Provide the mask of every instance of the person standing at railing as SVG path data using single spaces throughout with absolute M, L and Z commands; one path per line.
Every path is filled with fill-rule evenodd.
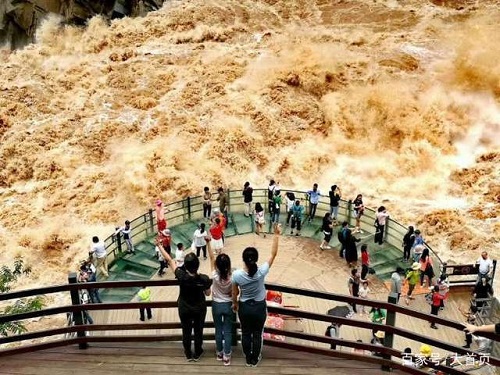
M 204 187 L 204 192 L 202 197 L 203 203 L 203 217 L 207 219 L 210 219 L 211 215 L 212 201 L 212 195 L 210 191 L 209 187 Z
M 339 253 L 339 257 L 341 258 L 345 258 L 346 244 L 347 232 L 349 229 L 349 225 L 347 221 L 343 221 L 341 228 L 338 233 L 338 239 L 340 244 Z
M 487 280 L 491 280 L 492 275 L 494 267 L 493 262 L 489 257 L 487 252 L 483 251 L 480 258 L 476 261 L 476 264 L 478 268 L 478 275 L 477 282 L 479 282 L 482 278 L 486 278 Z
M 415 234 L 415 238 L 413 242 L 413 248 L 412 246 L 414 262 L 419 262 L 422 252 L 425 247 L 424 242 L 425 242 L 422 236 L 421 231 L 417 229 L 414 233 Z
M 407 232 L 403 238 L 403 244 L 402 242 L 404 256 L 403 254 L 403 260 L 404 262 L 408 262 L 410 258 L 411 252 L 415 239 L 414 227 L 413 226 L 409 226 Z
M 211 248 L 219 255 L 222 251 L 224 246 L 222 225 L 219 216 L 212 221 L 212 224 L 210 230 L 209 229 L 212 240 L 211 243 Z
M 271 179 L 269 183 L 268 190 L 268 211 L 271 215 L 273 213 L 274 203 L 274 199 L 276 188 L 276 183 L 274 179 Z
M 130 254 L 135 254 L 134 246 L 133 245 L 132 241 L 132 237 L 130 221 L 126 219 L 124 227 L 117 227 L 116 230 L 115 235 L 119 233 L 122 233 L 124 241 L 126 244 L 127 248 L 127 252 Z
M 326 212 L 323 218 L 322 226 L 322 230 L 324 235 L 324 238 L 320 245 L 320 250 L 331 249 L 329 243 L 331 239 L 333 231 L 333 225 L 330 212 Z
M 265 239 L 266 235 L 266 233 L 262 231 L 266 222 L 264 209 L 262 206 L 260 202 L 257 202 L 255 206 L 255 232 L 258 236 L 262 232 Z
M 304 211 L 304 207 L 300 204 L 300 200 L 297 199 L 293 207 L 292 212 L 291 235 L 295 234 L 294 233 L 294 229 L 297 228 L 296 236 L 300 236 L 301 234 L 301 230 L 302 222 Z
M 151 290 L 148 286 L 144 286 L 138 291 L 137 296 L 138 303 L 139 302 L 151 302 Z M 141 307 L 139 308 L 140 316 L 140 320 L 144 322 L 145 320 L 145 312 L 146 312 L 148 320 L 152 320 L 152 311 L 150 307 Z
M 251 187 L 249 182 L 247 180 L 244 185 L 243 189 L 242 194 L 244 198 L 244 215 L 245 217 L 249 217 L 253 212 L 252 208 L 253 194 L 253 188 Z
M 321 194 L 319 190 L 318 189 L 318 184 L 314 182 L 312 190 L 307 191 L 307 193 L 309 201 L 309 216 L 308 220 L 310 223 L 314 219 L 318 203 L 321 196 Z
M 279 190 L 275 190 L 274 197 L 273 195 L 272 212 L 272 223 L 276 225 L 279 221 L 280 212 L 282 203 L 282 198 Z
M 220 254 L 215 258 L 211 250 L 210 239 L 207 237 L 207 242 L 208 252 L 210 257 L 211 273 L 213 283 L 212 286 L 212 313 L 215 326 L 216 358 L 219 361 L 223 361 L 224 366 L 229 366 L 231 362 L 232 328 L 233 319 L 232 304 L 231 260 L 227 254 Z
M 362 194 L 358 194 L 355 199 L 352 203 L 354 207 L 353 210 L 354 210 L 354 214 L 356 221 L 355 233 L 362 233 L 360 226 L 361 218 L 364 213 L 364 206 L 362 198 Z
M 185 256 L 184 263 L 184 267 L 178 268 L 175 261 L 171 257 L 163 248 L 158 240 L 157 244 L 162 254 L 169 264 L 179 282 L 178 310 L 182 328 L 182 337 L 185 356 L 189 362 L 193 361 L 198 362 L 203 353 L 203 331 L 207 309 L 206 302 L 206 296 L 210 296 L 211 290 L 212 280 L 206 275 L 198 273 L 200 263 L 198 257 L 193 253 L 189 253 Z M 193 353 L 191 345 L 193 331 L 194 333 L 194 351 Z
M 433 263 L 429 253 L 429 249 L 425 248 L 422 252 L 419 262 L 420 266 L 420 282 L 421 286 L 425 285 L 425 277 L 427 277 L 429 286 L 432 286 L 432 280 L 435 275 L 433 268 Z
M 200 251 L 202 250 L 203 251 L 203 255 L 205 260 L 207 259 L 207 243 L 206 239 L 208 238 L 208 234 L 206 230 L 205 229 L 205 223 L 200 223 L 199 228 L 195 230 L 194 234 L 193 235 L 193 239 L 194 245 L 196 249 L 196 254 L 199 259 L 200 255 Z
M 161 232 L 167 228 L 167 222 L 165 218 L 165 215 L 163 203 L 161 199 L 157 199 L 156 202 L 155 206 L 156 216 L 157 222 L 158 232 Z
M 357 247 L 356 243 L 360 241 L 360 239 L 356 238 L 352 233 L 350 229 L 345 230 L 345 259 L 349 267 L 353 267 L 357 262 L 358 260 L 358 256 Z
M 377 211 L 375 222 L 376 226 L 376 231 L 374 239 L 374 242 L 380 244 L 378 245 L 383 245 L 385 229 L 386 222 L 389 216 L 389 214 L 384 206 L 380 206 Z
M 290 221 L 292 217 L 293 213 L 293 207 L 295 203 L 295 194 L 292 192 L 287 192 L 285 195 L 285 199 L 287 210 L 287 216 L 286 225 L 287 227 L 290 225 Z
M 435 285 L 432 290 L 431 312 L 431 314 L 437 316 L 441 306 L 442 300 L 446 299 L 448 294 L 443 295 L 439 293 L 439 286 Z M 430 327 L 434 329 L 439 329 L 433 321 L 430 326 Z
M 238 312 L 241 325 L 242 337 L 242 346 L 246 359 L 246 367 L 256 367 L 262 358 L 261 354 L 263 337 L 262 338 L 263 331 L 267 316 L 266 301 L 265 278 L 273 264 L 278 253 L 279 241 L 279 237 L 281 234 L 281 227 L 279 224 L 274 226 L 274 234 L 271 255 L 268 261 L 258 266 L 257 264 L 259 256 L 258 250 L 253 247 L 247 247 L 243 252 L 242 256 L 245 268 L 234 271 L 232 278 L 233 287 L 232 296 L 232 305 L 233 311 Z
M 99 240 L 97 236 L 92 237 L 92 244 L 89 253 L 90 258 L 95 256 L 96 260 L 96 267 L 100 270 L 102 274 L 105 278 L 109 277 L 107 259 L 107 254 L 104 242 Z
M 218 187 L 218 193 L 219 195 L 217 199 L 219 202 L 219 209 L 225 218 L 225 226 L 227 229 L 228 225 L 228 199 L 227 195 L 222 187 Z
M 338 214 L 339 204 L 341 197 L 341 193 L 340 188 L 336 185 L 332 185 L 329 193 L 330 203 L 330 213 L 332 216 L 334 226 L 338 225 L 338 221 L 337 220 Z

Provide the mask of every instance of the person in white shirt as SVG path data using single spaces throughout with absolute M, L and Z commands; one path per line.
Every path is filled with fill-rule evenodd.
M 492 279 L 491 278 L 491 274 L 493 270 L 493 262 L 489 257 L 487 251 L 482 251 L 481 256 L 476 262 L 478 269 L 478 277 L 477 282 L 479 282 L 482 278 L 486 278 L 488 280 Z
M 184 260 L 185 256 L 184 249 L 184 245 L 181 243 L 177 243 L 177 247 L 175 255 L 175 259 L 177 267 L 180 268 L 184 266 Z
M 368 296 L 370 292 L 370 288 L 368 287 L 368 283 L 367 281 L 363 281 L 360 287 L 359 286 L 358 296 L 363 299 L 368 299 Z M 360 314 L 364 314 L 365 312 L 365 306 L 363 305 L 358 307 L 360 307 Z
M 104 242 L 100 241 L 98 237 L 94 236 L 92 239 L 92 244 L 89 253 L 90 257 L 95 256 L 96 260 L 96 266 L 106 278 L 109 277 L 107 259 L 107 254 Z
M 384 206 L 380 206 L 377 211 L 375 223 L 376 225 L 376 231 L 375 235 L 374 242 L 380 244 L 378 245 L 382 245 L 384 240 L 385 227 L 387 219 L 389 216 L 389 214 Z
M 135 254 L 134 245 L 133 247 L 131 229 L 130 221 L 126 219 L 124 227 L 123 225 L 123 227 L 116 228 L 116 230 L 115 234 L 122 233 L 124 242 L 126 243 L 127 248 L 127 252 L 130 254 Z
M 205 260 L 207 259 L 207 243 L 206 238 L 208 238 L 208 234 L 205 228 L 205 223 L 201 223 L 198 229 L 194 232 L 193 239 L 194 245 L 196 249 L 196 254 L 199 259 L 200 255 L 200 251 L 202 250 L 203 251 L 203 255 Z

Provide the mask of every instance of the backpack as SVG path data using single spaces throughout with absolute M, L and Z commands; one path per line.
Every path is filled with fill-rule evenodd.
M 272 185 L 272 189 L 269 189 L 268 187 L 268 200 L 273 200 L 274 192 L 276 188 L 275 184 L 273 187 Z
M 341 244 L 344 245 L 345 238 L 343 229 L 341 228 L 338 233 L 338 239 Z

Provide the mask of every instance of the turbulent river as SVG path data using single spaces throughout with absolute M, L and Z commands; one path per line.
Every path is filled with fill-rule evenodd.
M 111 24 L 100 18 L 91 19 L 86 28 L 62 25 L 57 17 L 49 17 L 37 32 L 37 43 L 17 52 L 0 52 L 0 263 L 9 264 L 15 255 L 21 255 L 34 267 L 34 275 L 24 286 L 65 282 L 68 271 L 86 256 L 91 235 L 108 236 L 115 226 L 146 211 L 158 196 L 167 201 L 202 193 L 203 186 L 240 188 L 247 179 L 256 187 L 265 187 L 272 176 L 285 188 L 308 189 L 316 181 L 325 194 L 333 183 L 339 185 L 346 200 L 362 192 L 367 206 L 376 207 L 383 203 L 396 219 L 417 226 L 444 260 L 458 262 L 476 260 L 482 248 L 500 258 L 500 6 L 498 1 L 354 0 L 190 0 L 172 2 L 143 18 L 114 20 Z

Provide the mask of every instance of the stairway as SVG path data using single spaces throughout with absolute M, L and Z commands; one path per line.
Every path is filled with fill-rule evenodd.
M 134 245 L 136 254 L 125 254 L 114 263 L 109 270 L 109 281 L 140 280 L 150 279 L 158 270 L 159 264 L 155 255 L 155 238 L 154 236 Z M 366 242 L 370 254 L 371 266 L 375 271 L 377 276 L 384 280 L 389 280 L 396 267 L 408 268 L 410 264 L 402 262 L 402 250 L 386 243 L 381 246 L 373 243 L 373 233 L 365 232 L 356 236 L 362 240 L 358 243 L 358 250 L 362 244 Z M 193 234 L 200 222 L 204 221 L 208 224 L 206 219 L 187 221 L 171 227 L 172 235 L 172 253 L 175 254 L 176 243 L 182 242 L 187 249 L 191 244 Z M 255 228 L 252 216 L 247 217 L 239 213 L 229 215 L 229 224 L 225 233 L 225 237 L 253 233 Z M 108 290 L 106 289 L 101 290 L 101 298 L 107 302 L 121 302 L 130 301 L 140 289 L 137 287 Z M 324 238 L 321 229 L 322 218 L 316 218 L 310 223 L 304 220 L 301 231 L 302 237 L 311 238 L 319 242 Z M 340 226 L 334 228 L 334 232 L 330 244 L 332 251 L 337 251 L 340 245 L 337 236 Z M 290 227 L 283 226 L 283 235 L 290 236 Z M 266 230 L 271 231 L 272 226 L 268 217 Z M 281 215 L 280 222 L 284 224 L 287 216 Z

